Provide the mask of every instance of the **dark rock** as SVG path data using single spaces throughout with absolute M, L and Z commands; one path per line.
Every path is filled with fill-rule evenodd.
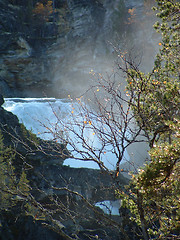
M 2 106 L 4 102 L 3 96 L 0 94 L 0 106 Z
M 15 92 L 11 89 L 10 88 L 7 83 L 4 79 L 0 77 L 0 93 L 3 93 L 4 96 L 9 97 L 13 97 L 14 94 L 12 93 Z M 7 75 L 6 76 L 7 78 Z
M 115 200 L 114 192 L 115 188 L 119 185 L 123 186 L 127 184 L 128 180 L 121 175 L 119 177 L 117 180 L 117 185 L 113 183 L 115 183 L 114 179 L 108 174 L 99 170 L 94 169 L 80 168 L 73 168 L 66 166 L 58 166 L 49 164 L 49 166 L 40 165 L 30 172 L 32 180 L 33 178 L 32 185 L 34 182 L 38 189 L 42 189 L 43 194 L 39 196 L 41 200 L 47 196 L 46 194 L 52 186 L 57 188 L 61 187 L 65 187 L 68 185 L 69 189 L 70 189 L 81 194 L 92 203 L 94 203 L 106 200 Z M 50 193 L 52 194 L 56 194 L 59 196 L 67 195 L 67 191 L 57 191 L 55 190 Z M 42 175 L 44 178 L 43 180 Z
M 34 222 L 31 216 L 24 216 L 20 218 L 16 219 L 14 218 L 16 217 L 7 212 L 2 214 L 4 215 L 0 215 L 1 220 L 0 233 L 0 239 L 3 240 L 33 240 L 58 240 L 60 239 L 59 234 L 56 233 L 49 229 L 41 226 L 41 221 L 37 222 L 39 221 Z

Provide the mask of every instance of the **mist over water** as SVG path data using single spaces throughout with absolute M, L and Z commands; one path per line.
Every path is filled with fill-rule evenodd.
M 115 61 L 119 51 L 126 53 L 131 56 L 132 60 L 138 65 L 140 69 L 146 72 L 150 71 L 158 48 L 158 35 L 152 27 L 156 20 L 155 15 L 151 8 L 155 1 L 146 1 L 140 0 L 136 1 L 130 0 L 125 1 L 117 0 L 115 1 L 103 1 L 103 6 L 88 6 L 90 5 L 81 6 L 81 4 L 69 3 L 70 11 L 71 9 L 73 21 L 71 30 L 68 34 L 66 40 L 59 38 L 55 44 L 51 48 L 48 53 L 52 60 L 51 73 L 52 85 L 53 87 L 52 96 L 56 96 L 65 97 L 69 94 L 73 96 L 79 96 L 87 90 L 91 85 L 95 84 L 93 77 L 88 73 L 92 70 L 102 74 L 111 73 L 113 68 L 117 72 Z M 118 81 L 124 81 L 124 78 L 119 78 Z

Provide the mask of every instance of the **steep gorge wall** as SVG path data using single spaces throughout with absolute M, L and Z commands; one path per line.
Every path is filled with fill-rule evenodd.
M 113 1 L 107 0 L 56 0 L 56 14 L 55 23 L 52 18 L 43 25 L 41 24 L 31 16 L 28 17 L 28 4 L 23 1 L 0 0 L 0 21 L 1 25 L 0 32 L 1 36 L 0 45 L 1 64 L 0 71 L 0 91 L 4 96 L 9 97 L 15 96 L 22 97 L 33 97 L 47 96 L 66 97 L 69 93 L 76 95 L 83 91 L 88 85 L 90 80 L 89 71 L 92 69 L 99 72 L 105 72 L 112 68 L 114 57 L 113 55 L 114 51 L 110 42 L 114 45 L 126 49 L 133 47 L 132 51 L 142 55 L 145 68 L 152 60 L 155 53 L 154 42 L 156 38 L 152 29 L 152 15 L 146 13 L 150 9 L 152 1 L 117 0 Z

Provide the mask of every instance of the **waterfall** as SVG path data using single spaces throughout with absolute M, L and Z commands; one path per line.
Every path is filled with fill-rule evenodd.
M 5 102 L 3 106 L 7 111 L 10 111 L 18 117 L 19 121 L 25 125 L 27 129 L 32 131 L 34 133 L 39 137 L 46 140 L 55 140 L 55 133 L 58 129 L 59 119 L 70 122 L 74 120 L 74 117 L 79 118 L 78 121 L 84 121 L 79 117 L 76 106 L 77 102 L 73 103 L 73 108 L 76 108 L 76 115 L 72 117 L 72 102 L 68 99 L 42 98 L 5 98 Z M 111 150 L 111 146 L 104 148 L 104 152 L 107 154 L 102 155 L 102 160 L 107 168 L 111 169 L 111 170 L 115 169 L 115 166 L 117 159 L 116 155 Z M 100 169 L 96 162 L 90 161 L 85 161 L 69 159 L 64 160 L 64 165 L 69 165 L 69 166 L 78 168 L 81 167 Z M 84 133 L 84 135 L 89 144 L 96 148 L 97 153 L 99 148 L 100 150 L 102 144 L 93 132 L 93 128 L 89 127 Z M 76 143 L 79 150 L 84 150 L 81 142 L 76 141 L 74 133 L 70 133 L 70 138 Z M 128 152 L 126 150 L 122 163 L 130 160 Z M 71 146 L 67 145 L 68 150 L 72 150 Z M 77 125 L 75 131 L 77 132 L 79 131 L 78 127 Z M 76 153 L 76 157 L 79 157 L 78 153 Z

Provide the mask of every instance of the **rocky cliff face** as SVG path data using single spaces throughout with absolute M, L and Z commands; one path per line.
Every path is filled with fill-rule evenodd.
M 47 65 L 47 61 L 44 59 L 46 47 L 48 46 L 48 42 L 47 38 L 50 38 L 52 33 L 49 30 L 43 40 L 39 39 L 43 37 L 37 31 L 38 28 L 43 28 L 43 26 L 37 25 L 37 21 L 35 22 L 32 17 L 33 15 L 32 11 L 29 7 L 29 3 L 22 1 L 14 1 L 6 0 L 4 1 L 0 1 L 0 60 L 0 91 L 3 95 L 8 97 L 17 96 L 26 96 L 32 92 L 33 97 L 33 92 L 37 93 L 39 89 L 46 89 L 50 81 L 47 74 L 48 70 Z M 43 51 L 43 54 L 40 53 Z
M 89 0 L 56 0 L 56 9 L 55 16 L 49 15 L 48 21 L 41 22 L 39 16 L 34 16 L 35 0 L 27 3 L 21 0 L 17 1 L 6 0 L 0 2 L 0 17 L 1 27 L 0 32 L 1 36 L 0 45 L 1 64 L 0 73 L 0 90 L 3 95 L 7 97 L 16 96 L 20 97 L 29 96 L 52 96 L 65 97 L 69 93 L 78 94 L 88 86 L 90 79 L 89 72 L 92 68 L 96 71 L 105 72 L 112 68 L 113 58 L 113 50 L 112 46 L 109 42 L 124 49 L 134 46 L 132 52 L 143 56 L 142 60 L 144 67 L 151 62 L 155 52 L 152 26 L 153 20 L 149 21 L 152 17 L 149 12 L 151 1 L 145 1 L 141 0 L 137 1 L 130 0 L 126 1 L 120 0 L 113 1 L 105 0 L 101 1 Z M 138 50 L 141 49 L 141 54 Z

